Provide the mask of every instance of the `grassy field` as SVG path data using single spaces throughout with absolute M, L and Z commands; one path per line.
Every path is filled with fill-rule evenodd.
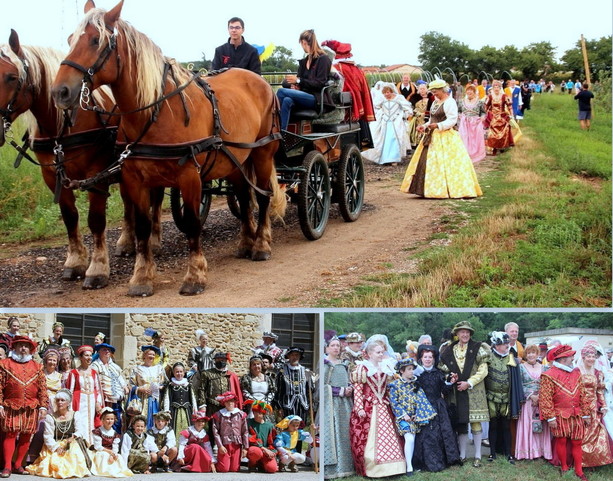
M 544 460 L 518 461 L 515 466 L 500 458 L 491 463 L 484 460 L 482 468 L 473 468 L 471 463 L 467 463 L 462 467 L 454 466 L 437 473 L 420 472 L 409 478 L 403 475 L 385 478 L 390 481 L 397 481 L 410 479 L 416 481 L 440 481 L 444 480 L 463 481 L 548 481 L 552 480 L 569 481 L 578 479 L 572 471 L 563 476 L 559 476 L 559 469 Z M 587 467 L 584 472 L 590 481 L 605 481 L 613 478 L 613 464 L 593 469 Z M 341 478 L 346 481 L 361 481 L 371 478 L 353 477 Z
M 592 131 L 580 131 L 576 116 L 576 104 L 569 95 L 543 95 L 536 98 L 522 125 L 524 135 L 516 147 L 498 158 L 498 167 L 480 178 L 485 197 L 470 201 L 444 201 L 453 206 L 455 214 L 444 219 L 446 226 L 445 233 L 436 235 L 450 238 L 450 245 L 443 247 L 425 247 L 416 252 L 407 252 L 407 256 L 420 258 L 417 274 L 387 274 L 369 278 L 350 295 L 342 298 L 321 300 L 321 306 L 340 307 L 605 307 L 611 306 L 611 115 L 596 111 Z

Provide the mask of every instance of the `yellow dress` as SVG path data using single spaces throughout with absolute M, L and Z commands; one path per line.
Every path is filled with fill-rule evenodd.
M 90 476 L 90 471 L 88 467 L 91 463 L 82 438 L 82 433 L 78 432 L 76 419 L 79 415 L 78 411 L 69 419 L 65 421 L 58 420 L 51 414 L 47 415 L 44 424 L 44 445 L 40 455 L 33 464 L 25 467 L 29 474 L 44 477 L 49 477 L 59 479 Z M 56 452 L 59 447 L 68 447 L 67 451 L 61 455 Z M 68 444 L 67 439 L 74 435 L 75 439 Z
M 454 99 L 450 97 L 440 104 L 437 100 L 432 106 L 430 123 L 436 123 L 445 130 L 437 129 L 428 132 L 421 141 L 407 168 L 400 190 L 406 193 L 411 193 L 428 198 L 471 198 L 483 195 L 472 162 L 458 132 L 452 128 L 457 123 L 457 105 Z

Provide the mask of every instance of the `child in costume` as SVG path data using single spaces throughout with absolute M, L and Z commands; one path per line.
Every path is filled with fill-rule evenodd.
M 389 388 L 389 395 L 391 407 L 395 418 L 396 427 L 399 434 L 405 441 L 404 453 L 408 477 L 413 475 L 412 459 L 415 443 L 415 434 L 432 419 L 436 416 L 436 412 L 431 405 L 422 389 L 417 386 L 415 382 L 414 370 L 417 365 L 416 361 L 410 357 L 397 362 L 395 368 L 401 377 L 391 382 Z
M 121 437 L 113 428 L 116 418 L 115 414 L 112 408 L 108 407 L 104 407 L 100 414 L 101 426 L 93 430 L 93 448 L 95 452 L 92 458 L 92 466 L 91 471 L 93 476 L 115 477 L 113 478 L 128 477 L 133 475 L 132 471 L 128 468 L 123 458 L 119 454 L 119 446 Z
M 137 415 L 132 418 L 130 427 L 126 432 L 123 437 L 121 449 L 121 454 L 130 469 L 135 473 L 151 474 L 150 465 L 157 462 L 157 452 L 158 450 L 153 438 L 146 433 L 146 418 L 141 415 Z
M 170 414 L 171 427 L 177 437 L 181 431 L 188 428 L 191 423 L 191 417 L 197 410 L 197 405 L 195 393 L 191 385 L 185 376 L 185 367 L 181 362 L 177 362 L 172 366 L 173 376 L 164 391 L 162 398 L 162 408 Z
M 147 430 L 147 434 L 153 439 L 157 448 L 157 460 L 152 469 L 152 473 L 158 468 L 167 472 L 171 472 L 170 465 L 176 458 L 178 453 L 176 437 L 174 431 L 169 425 L 171 417 L 168 412 L 163 411 L 154 414 L 155 426 Z
M 305 455 L 301 453 L 303 441 L 309 444 L 313 443 L 313 439 L 309 432 L 298 429 L 303 419 L 296 415 L 291 415 L 286 417 L 275 426 L 280 430 L 275 438 L 274 445 L 278 452 L 280 457 L 280 471 L 298 472 L 296 465 L 304 463 L 306 459 Z
M 211 445 L 209 437 L 204 428 L 205 423 L 209 421 L 205 411 L 197 411 L 192 417 L 192 425 L 187 429 L 181 432 L 179 438 L 179 445 L 177 459 L 182 471 L 197 472 L 211 472 L 216 473 L 216 460 Z
M 217 472 L 238 472 L 240 469 L 240 460 L 246 456 L 249 444 L 246 418 L 247 414 L 236 407 L 237 397 L 233 392 L 228 391 L 216 397 L 216 400 L 225 407 L 213 414 L 211 421 L 212 431 L 216 445 L 218 449 L 217 458 Z
M 264 472 L 273 473 L 277 471 L 278 467 L 274 442 L 276 435 L 276 431 L 273 424 L 265 421 L 265 416 L 272 414 L 272 407 L 263 401 L 249 400 L 245 402 L 245 406 L 251 406 L 252 418 L 247 419 L 249 435 L 249 446 L 247 453 L 249 471 L 251 472 L 257 469 Z

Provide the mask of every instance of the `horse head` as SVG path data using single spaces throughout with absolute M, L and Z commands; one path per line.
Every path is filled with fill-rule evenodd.
M 68 109 L 77 105 L 85 88 L 92 91 L 102 85 L 112 84 L 120 75 L 120 56 L 117 50 L 117 27 L 123 5 L 123 0 L 108 12 L 96 9 L 93 1 L 89 0 L 85 6 L 85 16 L 73 34 L 69 38 L 70 50 L 57 73 L 52 89 L 52 94 L 57 107 L 63 109 Z

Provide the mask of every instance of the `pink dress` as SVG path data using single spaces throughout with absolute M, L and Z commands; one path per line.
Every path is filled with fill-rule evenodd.
M 482 120 L 485 115 L 485 111 L 483 102 L 477 98 L 471 103 L 465 98 L 458 103 L 458 108 L 460 113 L 459 130 L 460 136 L 473 163 L 483 160 L 486 156 L 484 129 Z
M 520 366 L 520 371 L 525 398 L 517 425 L 515 452 L 516 459 L 533 459 L 542 457 L 548 460 L 552 458 L 551 434 L 546 420 L 541 422 L 542 432 L 538 433 L 533 432 L 533 421 L 539 421 L 538 405 L 534 405 L 529 397 L 532 394 L 538 394 L 540 389 L 540 380 L 543 370 L 543 366 L 537 362 L 533 367 L 523 363 Z

